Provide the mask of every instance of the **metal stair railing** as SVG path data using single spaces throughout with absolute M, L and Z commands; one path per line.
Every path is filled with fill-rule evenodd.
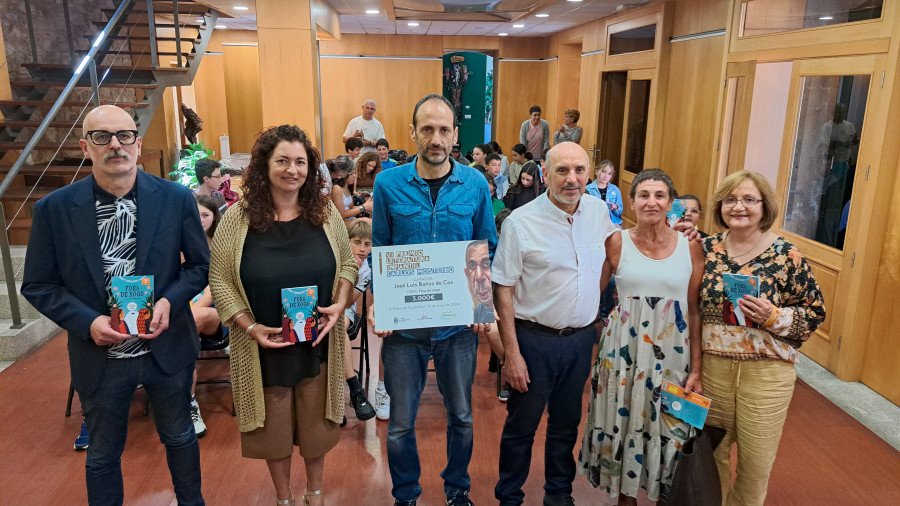
M 100 78 L 97 74 L 97 54 L 102 52 L 111 54 L 108 50 L 112 42 L 110 36 L 118 31 L 121 22 L 127 18 L 127 12 L 137 0 L 121 0 L 106 25 L 97 36 L 87 54 L 83 57 L 66 85 L 19 155 L 0 185 L 0 198 L 5 194 L 22 168 L 85 73 L 89 73 L 92 92 L 91 99 L 79 115 L 79 120 L 91 101 L 95 107 L 100 105 L 99 89 L 109 70 Z M 194 64 L 183 65 L 182 60 L 178 0 L 173 0 L 174 27 L 179 68 L 188 67 L 187 78 L 169 78 L 154 71 L 154 79 L 161 86 L 152 92 L 144 92 L 149 107 L 137 110 L 135 115 L 140 124 L 140 135 L 144 134 L 158 105 L 162 100 L 164 90 L 169 86 L 190 84 L 193 80 L 214 28 L 218 13 L 213 9 L 203 16 L 208 19 L 200 29 L 194 43 Z M 9 233 L 4 208 L 0 204 L 0 222 L 5 226 L 0 236 L 0 250 L 13 323 L 11 328 L 16 329 L 24 327 L 21 316 L 10 249 Z M 159 68 L 153 0 L 146 0 L 147 26 L 149 30 L 151 65 Z M 68 33 L 70 59 L 74 62 L 75 51 L 72 42 L 70 22 L 68 15 L 68 1 L 64 0 L 66 28 Z M 32 53 L 32 64 L 37 62 L 36 47 L 32 28 L 30 30 Z M 28 0 L 24 0 L 28 25 L 32 27 L 31 10 Z M 77 119 L 52 158 L 58 154 L 69 135 L 77 126 Z M 126 82 L 130 82 L 136 68 L 136 64 Z M 23 204 L 15 214 L 22 210 Z

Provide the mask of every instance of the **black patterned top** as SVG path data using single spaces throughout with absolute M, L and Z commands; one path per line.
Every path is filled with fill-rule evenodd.
M 796 362 L 798 354 L 797 349 L 825 319 L 824 300 L 809 265 L 795 246 L 778 236 L 771 246 L 758 256 L 741 266 L 728 255 L 721 233 L 706 238 L 703 243 L 706 259 L 705 272 L 701 286 L 702 352 L 743 360 L 767 358 Z M 764 329 L 726 324 L 723 319 L 723 307 L 726 297 L 723 288 L 723 273 L 731 273 L 758 276 L 760 281 L 760 297 L 769 300 L 775 307 L 775 313 Z
M 137 235 L 137 193 L 136 186 L 125 195 L 121 197 L 113 195 L 99 187 L 95 181 L 93 187 L 102 264 L 109 306 L 112 307 L 111 283 L 112 277 L 135 275 Z M 141 338 L 133 337 L 120 343 L 111 345 L 106 353 L 109 358 L 130 358 L 150 353 L 149 342 Z

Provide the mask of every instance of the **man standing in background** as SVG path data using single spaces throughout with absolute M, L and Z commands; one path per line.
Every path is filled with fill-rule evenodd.
M 372 151 L 376 151 L 376 144 L 378 140 L 385 137 L 385 132 L 383 127 L 379 120 L 373 117 L 376 110 L 376 102 L 372 99 L 366 99 L 362 106 L 362 114 L 350 120 L 344 133 L 342 141 L 346 143 L 349 138 L 356 137 L 363 141 L 363 147 L 361 153 Z

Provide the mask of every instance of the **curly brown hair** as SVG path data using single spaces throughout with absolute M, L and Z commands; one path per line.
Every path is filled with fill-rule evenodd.
M 375 168 L 372 173 L 372 177 L 378 174 L 382 168 L 381 163 L 376 152 L 371 151 L 362 154 L 357 158 L 356 163 L 357 178 L 364 178 L 366 175 L 366 167 L 368 163 L 373 161 L 376 163 Z
M 241 201 L 244 211 L 249 219 L 249 228 L 258 234 L 267 231 L 274 222 L 275 209 L 271 193 L 271 183 L 269 177 L 269 160 L 276 147 L 282 142 L 299 143 L 304 147 L 307 155 L 307 174 L 306 179 L 298 194 L 298 205 L 300 212 L 300 217 L 316 227 L 321 227 L 325 222 L 328 202 L 321 192 L 323 180 L 319 167 L 320 163 L 320 155 L 317 149 L 313 146 L 306 133 L 298 127 L 293 125 L 274 126 L 260 132 L 252 149 L 251 160 L 244 172 L 243 183 L 243 195 Z

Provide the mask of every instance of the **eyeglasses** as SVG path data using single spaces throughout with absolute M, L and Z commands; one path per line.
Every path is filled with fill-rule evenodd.
M 222 174 L 221 173 L 219 174 L 213 174 L 207 177 L 212 178 L 222 178 Z
M 724 207 L 734 207 L 739 201 L 746 207 L 750 207 L 754 206 L 763 202 L 763 199 L 759 199 L 752 197 L 746 197 L 739 199 L 733 196 L 729 196 L 722 201 Z
M 111 141 L 112 137 L 115 136 L 120 144 L 125 145 L 132 145 L 137 141 L 138 130 L 120 130 L 116 132 L 111 132 L 103 130 L 92 130 L 87 132 L 87 137 L 96 145 L 108 145 Z

